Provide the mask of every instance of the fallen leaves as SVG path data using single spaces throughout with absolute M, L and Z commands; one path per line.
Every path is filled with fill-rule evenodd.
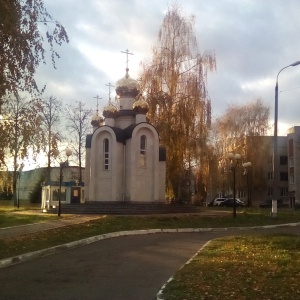
M 213 241 L 199 253 L 191 263 L 187 265 L 176 274 L 173 281 L 167 285 L 166 290 L 165 299 L 183 299 L 182 295 L 189 295 L 189 299 L 260 299 L 294 299 L 299 298 L 300 263 L 300 248 L 295 249 L 294 245 L 299 243 L 300 237 L 296 236 L 274 235 L 272 236 L 262 236 L 240 237 L 218 239 Z

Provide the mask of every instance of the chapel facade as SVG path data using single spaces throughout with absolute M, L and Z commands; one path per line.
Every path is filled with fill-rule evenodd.
M 112 105 L 109 96 L 109 104 L 103 108 L 103 119 L 98 114 L 98 108 L 96 115 L 92 117 L 93 133 L 86 136 L 86 155 L 85 202 L 139 202 L 143 203 L 158 202 L 165 202 L 166 151 L 160 144 L 157 129 L 147 121 L 146 114 L 148 111 L 148 104 L 140 95 L 140 90 L 139 83 L 129 76 L 129 69 L 126 67 L 126 74 L 115 85 L 118 102 L 117 106 Z

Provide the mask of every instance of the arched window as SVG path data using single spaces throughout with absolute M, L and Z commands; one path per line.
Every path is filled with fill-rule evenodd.
M 103 144 L 104 160 L 104 170 L 109 170 L 109 141 L 106 137 L 106 139 L 104 139 Z
M 142 135 L 140 139 L 140 167 L 144 167 L 145 169 L 146 165 L 146 136 L 144 135 Z

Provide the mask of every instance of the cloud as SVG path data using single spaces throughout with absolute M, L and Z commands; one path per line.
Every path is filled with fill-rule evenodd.
M 230 103 L 242 104 L 256 98 L 261 98 L 272 107 L 271 120 L 273 115 L 274 91 L 277 73 L 282 68 L 300 59 L 299 51 L 300 43 L 298 36 L 300 29 L 298 0 L 290 0 L 283 3 L 281 0 L 215 0 L 205 1 L 191 0 L 187 1 L 179 0 L 183 11 L 188 15 L 192 14 L 196 17 L 195 30 L 201 53 L 210 50 L 215 51 L 217 60 L 217 72 L 208 75 L 208 91 L 211 98 L 214 117 L 220 115 Z M 57 65 L 57 70 L 53 70 L 50 64 L 41 67 L 37 74 L 40 84 L 47 83 L 47 92 L 67 102 L 72 99 L 85 100 L 91 106 L 95 105 L 94 95 L 98 94 L 103 98 L 99 105 L 106 105 L 108 97 L 108 88 L 104 85 L 110 82 L 113 84 L 125 74 L 125 56 L 120 52 L 128 49 L 135 54 L 129 57 L 130 76 L 134 78 L 138 76 L 140 60 L 151 57 L 151 50 L 156 41 L 156 37 L 165 14 L 172 1 L 162 0 L 130 0 L 126 1 L 116 0 L 63 0 L 45 0 L 45 5 L 50 13 L 65 26 L 71 42 L 58 49 L 61 57 Z M 299 110 L 300 86 L 299 82 L 300 66 L 282 71 L 279 78 L 280 89 L 287 90 L 279 95 L 280 106 L 279 121 L 288 127 L 299 123 Z

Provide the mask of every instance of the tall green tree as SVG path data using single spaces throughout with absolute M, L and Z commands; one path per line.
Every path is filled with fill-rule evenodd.
M 176 198 L 181 198 L 185 196 L 186 186 L 190 184 L 192 166 L 199 179 L 204 176 L 207 165 L 207 141 L 211 118 L 211 106 L 206 87 L 207 72 L 215 70 L 216 64 L 214 52 L 200 53 L 197 40 L 194 31 L 194 17 L 185 16 L 177 5 L 174 5 L 167 13 L 163 20 L 158 36 L 157 42 L 153 49 L 152 59 L 142 64 L 143 70 L 141 77 L 142 90 L 146 97 L 149 104 L 149 111 L 148 116 L 159 132 L 161 141 L 167 150 L 167 180 L 169 195 Z M 201 178 L 198 186 L 203 186 Z
M 79 171 L 79 182 L 82 183 L 82 169 L 84 153 L 85 149 L 84 144 L 86 135 L 90 129 L 90 122 L 92 113 L 92 109 L 85 109 L 85 105 L 80 101 L 76 101 L 74 104 L 67 107 L 67 113 L 66 117 L 68 122 L 67 126 L 69 133 L 69 137 L 70 147 L 72 151 L 76 156 L 78 161 Z
M 0 99 L 7 92 L 27 91 L 31 93 L 38 90 L 34 77 L 37 68 L 41 62 L 46 64 L 46 58 L 45 41 L 49 46 L 49 50 L 52 62 L 55 68 L 55 60 L 60 57 L 55 49 L 55 45 L 60 45 L 64 42 L 68 42 L 68 37 L 64 27 L 49 14 L 44 6 L 44 0 L 0 0 Z

